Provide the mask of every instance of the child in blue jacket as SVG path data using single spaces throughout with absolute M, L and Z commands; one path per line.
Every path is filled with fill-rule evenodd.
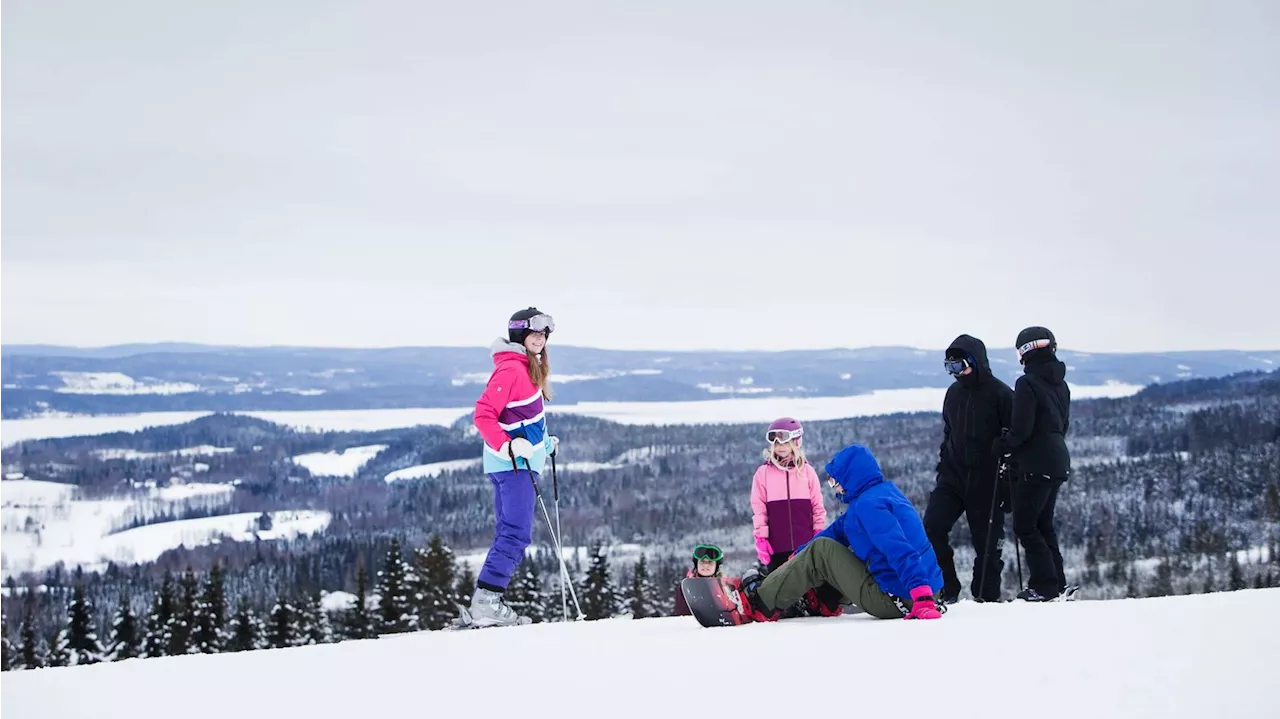
M 841 593 L 843 604 L 854 604 L 874 618 L 940 619 L 943 606 L 937 599 L 943 582 L 937 559 L 918 513 L 897 487 L 884 478 L 877 460 L 866 447 L 854 444 L 840 451 L 825 467 L 829 485 L 849 508 L 834 522 L 798 550 L 790 560 L 764 577 L 750 573 L 742 578 L 740 594 L 744 611 L 757 621 L 774 621 L 782 615 L 779 609 L 791 606 L 825 581 Z

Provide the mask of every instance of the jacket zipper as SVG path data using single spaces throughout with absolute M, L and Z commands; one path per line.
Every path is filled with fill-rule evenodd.
M 792 505 L 791 501 L 792 497 L 790 489 L 790 471 L 786 472 L 787 491 L 788 523 L 789 534 L 791 542 L 791 548 L 793 552 L 796 545 L 794 534 L 794 525 L 792 513 Z

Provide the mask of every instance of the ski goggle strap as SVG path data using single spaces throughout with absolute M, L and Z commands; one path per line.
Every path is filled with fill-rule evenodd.
M 540 314 L 528 319 L 518 320 L 513 320 L 509 321 L 509 330 L 523 330 L 527 329 L 534 332 L 544 332 L 548 334 L 554 331 L 555 327 L 553 319 L 550 315 L 544 314 Z
M 772 444 L 780 444 L 789 442 L 803 437 L 803 429 L 794 430 L 778 429 L 768 430 L 766 435 L 767 441 Z
M 949 374 L 958 375 L 965 371 L 970 366 L 971 366 L 967 358 L 963 358 L 959 359 L 950 359 L 944 360 L 944 367 Z
M 707 560 L 718 563 L 723 560 L 723 552 L 718 546 L 714 545 L 699 544 L 694 548 L 692 556 L 695 561 Z
M 1032 351 L 1050 346 L 1053 343 L 1048 339 L 1039 339 L 1022 345 L 1017 348 L 1017 352 L 1020 359 L 1026 354 Z

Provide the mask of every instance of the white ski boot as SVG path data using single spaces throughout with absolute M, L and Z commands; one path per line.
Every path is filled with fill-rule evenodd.
M 505 603 L 503 595 L 483 588 L 477 587 L 473 595 L 470 607 L 465 612 L 461 618 L 463 626 L 479 627 L 524 625 L 531 624 L 532 620 L 528 617 L 520 615 L 513 609 Z

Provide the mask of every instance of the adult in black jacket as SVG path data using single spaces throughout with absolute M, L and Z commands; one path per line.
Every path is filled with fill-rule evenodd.
M 946 393 L 943 409 L 943 434 L 935 487 L 930 496 L 924 518 L 926 532 L 937 556 L 943 575 L 942 599 L 948 603 L 958 600 L 961 588 L 949 539 L 950 532 L 963 513 L 966 517 L 976 554 L 970 591 L 975 598 L 984 601 L 999 601 L 1003 563 L 1001 545 L 1005 531 L 1006 497 L 993 509 L 998 483 L 999 456 L 992 451 L 992 443 L 1011 422 L 1013 391 L 991 372 L 986 349 L 982 341 L 966 334 L 957 337 L 947 350 L 944 365 L 956 379 Z M 982 565 L 984 556 L 987 562 L 984 588 Z
M 1064 569 L 1053 520 L 1059 490 L 1070 474 L 1070 457 L 1065 440 L 1070 424 L 1070 389 L 1065 381 L 1066 365 L 1056 358 L 1056 338 L 1047 328 L 1030 326 L 1019 334 L 1015 344 L 1025 373 L 1016 382 L 1011 426 L 1008 434 L 994 440 L 993 451 L 1007 457 L 1014 478 L 1012 491 L 1013 529 L 1025 550 L 1030 575 L 1027 588 L 1017 596 L 1030 602 L 1054 599 L 1066 589 Z

